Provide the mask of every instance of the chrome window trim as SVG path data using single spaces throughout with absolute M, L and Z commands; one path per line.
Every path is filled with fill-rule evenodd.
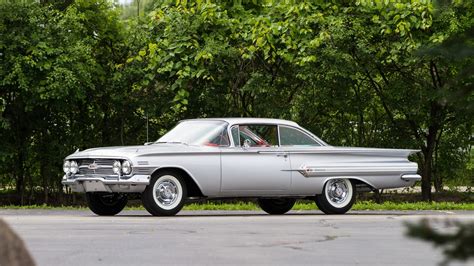
M 278 147 L 281 147 L 292 146 L 290 145 L 281 146 L 280 135 L 280 129 L 278 128 L 283 127 L 292 128 L 297 130 L 308 136 L 317 142 L 321 146 L 314 146 L 316 147 L 327 146 L 331 146 L 330 145 L 323 141 L 318 137 L 308 130 L 300 126 L 295 126 L 283 124 L 268 123 L 262 122 L 247 122 L 249 123 L 239 124 L 236 123 L 232 124 L 228 123 L 228 128 L 227 132 L 232 143 L 233 144 L 227 147 L 241 147 L 235 144 L 231 134 L 231 128 L 235 126 L 237 126 L 238 131 L 240 137 L 240 133 L 239 126 L 242 125 L 275 125 L 277 126 L 278 138 Z
M 224 121 L 226 133 L 229 139 L 229 144 L 227 145 L 219 145 L 218 148 L 232 147 L 231 146 L 231 140 L 233 143 L 233 139 L 232 141 L 231 138 L 229 136 L 230 133 L 228 129 L 229 129 L 229 123 L 225 121 Z
M 239 138 L 240 134 L 239 125 L 237 124 L 231 124 L 233 125 L 228 124 L 228 128 L 227 132 L 232 143 L 229 147 L 240 147 L 240 142 L 238 146 L 235 144 L 232 134 L 232 128 L 235 127 L 237 128 L 238 136 Z
M 278 141 L 278 147 L 282 147 L 281 142 L 280 127 L 282 125 L 278 124 L 277 127 Z
M 240 126 L 250 125 L 254 125 L 271 126 L 276 126 L 277 128 L 277 141 L 278 141 L 277 145 L 273 146 L 270 147 L 274 147 L 280 147 L 280 143 L 279 138 L 280 138 L 279 133 L 279 124 L 271 123 L 253 122 L 255 123 L 249 122 L 251 123 L 235 124 L 229 124 L 229 129 L 230 129 L 235 126 L 237 127 L 238 131 L 239 141 L 240 139 Z M 231 138 L 234 146 L 233 147 L 241 147 L 239 143 L 239 146 L 236 146 L 234 142 L 233 143 L 233 138 Z M 228 134 L 232 135 L 231 134 L 231 130 L 228 130 Z M 271 148 L 269 147 L 267 147 L 265 148 Z

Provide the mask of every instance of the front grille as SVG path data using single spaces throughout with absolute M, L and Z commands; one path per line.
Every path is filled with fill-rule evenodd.
M 114 175 L 112 167 L 115 160 L 113 159 L 79 159 L 81 160 L 77 160 L 79 166 L 79 170 L 78 174 L 88 174 L 109 175 Z M 93 168 L 91 165 L 95 166 L 95 169 L 90 169 Z

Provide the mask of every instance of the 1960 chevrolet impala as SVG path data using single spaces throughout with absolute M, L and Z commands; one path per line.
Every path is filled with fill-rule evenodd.
M 284 120 L 251 118 L 220 118 L 214 119 L 197 119 L 180 121 L 177 126 L 155 142 L 139 146 L 112 147 L 96 148 L 74 153 L 66 157 L 63 165 L 64 175 L 62 183 L 76 192 L 85 192 L 89 208 L 98 215 L 116 215 L 126 206 L 128 193 L 140 193 L 145 208 L 153 215 L 173 215 L 179 212 L 187 199 L 252 198 L 256 198 L 260 207 L 269 214 L 284 214 L 292 208 L 296 199 L 313 199 L 320 210 L 327 214 L 342 214 L 348 211 L 354 203 L 357 191 L 368 191 L 376 189 L 410 186 L 422 178 L 417 174 L 417 164 L 408 160 L 408 156 L 418 150 L 335 147 L 330 146 L 294 122 Z

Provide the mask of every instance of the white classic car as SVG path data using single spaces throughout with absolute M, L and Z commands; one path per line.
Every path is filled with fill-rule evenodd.
M 260 207 L 269 214 L 284 214 L 290 210 L 297 199 L 310 199 L 315 201 L 320 210 L 327 214 L 344 214 L 353 206 L 357 191 L 369 191 L 378 189 L 410 186 L 422 178 L 417 174 L 417 164 L 408 160 L 408 156 L 418 150 L 332 147 L 294 122 L 276 119 L 246 118 L 186 119 L 155 142 L 137 146 L 95 148 L 73 153 L 65 158 L 63 169 L 65 173 L 62 183 L 76 192 L 85 192 L 88 205 L 93 212 L 99 215 L 116 215 L 126 206 L 128 193 L 140 193 L 144 207 L 153 215 L 174 215 L 180 211 L 186 201 L 193 199 L 256 198 Z

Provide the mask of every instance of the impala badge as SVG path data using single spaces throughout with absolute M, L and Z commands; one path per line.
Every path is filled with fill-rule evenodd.
M 99 168 L 99 167 L 95 162 L 95 160 L 93 163 L 88 165 L 88 169 L 93 170 L 95 170 Z

